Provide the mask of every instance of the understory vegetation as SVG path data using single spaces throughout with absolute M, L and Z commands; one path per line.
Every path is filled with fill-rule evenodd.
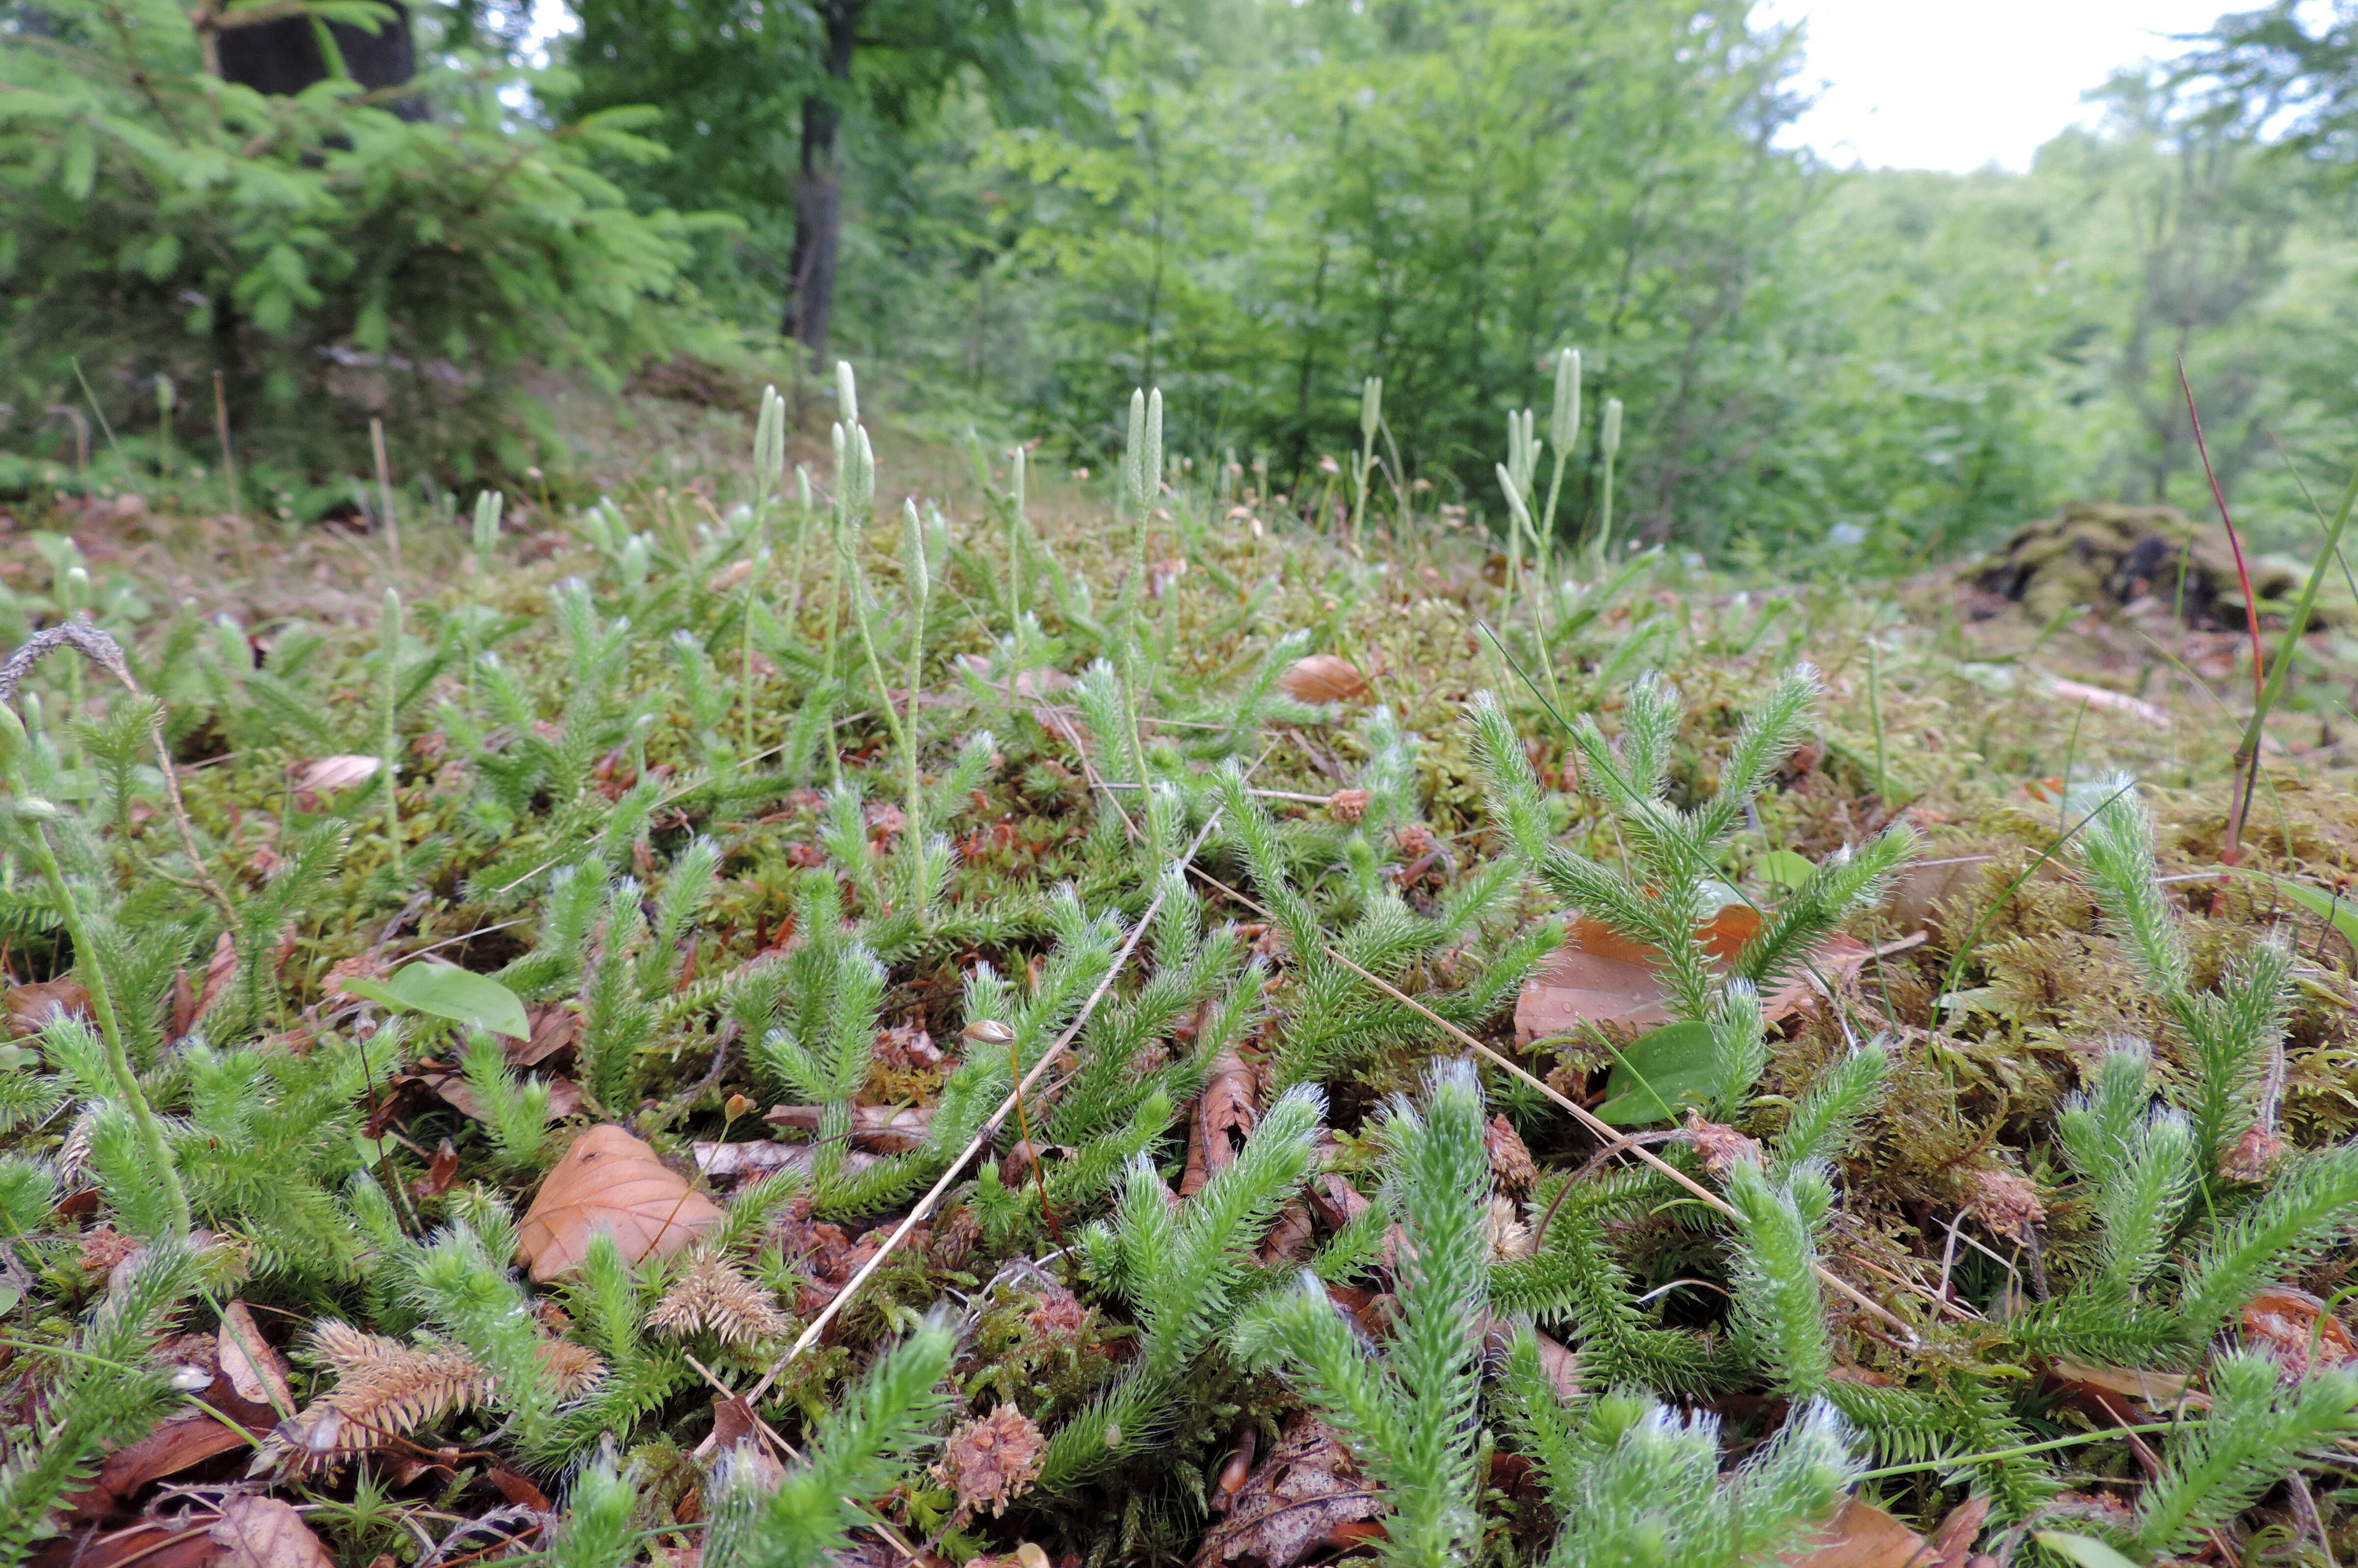
M 2045 622 L 1948 578 L 1880 594 L 1732 593 L 1667 552 L 1567 542 L 1529 414 L 1499 476 L 1516 528 L 1499 555 L 1368 499 L 1314 533 L 1216 458 L 1165 450 L 1161 395 L 1130 399 L 1110 514 L 974 440 L 955 484 L 882 475 L 848 366 L 820 457 L 767 392 L 736 456 L 568 506 L 487 490 L 405 539 L 88 512 L 1 589 L 17 654 L 0 668 L 5 1043 L 0 1067 L 0 1563 L 436 1567 L 489 1560 L 746 1568 L 831 1563 L 1597 1564 L 2341 1563 L 2358 1551 L 2358 1346 L 2345 1314 L 2358 1211 L 2358 914 L 2343 898 L 2358 834 L 2338 739 L 2339 630 L 2282 637 L 2283 700 L 2239 754 L 2245 654 L 2234 635 L 2082 613 Z

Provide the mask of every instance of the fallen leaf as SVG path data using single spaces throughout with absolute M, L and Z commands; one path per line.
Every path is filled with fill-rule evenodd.
M 489 1477 L 509 1503 L 546 1513 L 554 1511 L 554 1506 L 545 1493 L 527 1478 L 505 1465 L 494 1464 L 489 1467 Z
M 2157 1409 L 2174 1407 L 2186 1397 L 2190 1379 L 2185 1375 L 2122 1368 L 2081 1365 L 2061 1360 L 2050 1363 L 2050 1376 L 2082 1391 L 2098 1391 L 2132 1399 Z
M 768 1140 L 734 1141 L 697 1141 L 689 1146 L 699 1173 L 716 1180 L 757 1179 L 784 1169 L 809 1166 L 817 1150 L 810 1144 Z M 856 1149 L 846 1152 L 840 1170 L 848 1177 L 871 1167 L 880 1157 Z
M 187 1415 L 165 1422 L 142 1438 L 107 1455 L 92 1486 L 65 1499 L 76 1517 L 85 1519 L 103 1519 L 152 1482 L 176 1474 L 203 1461 L 261 1441 L 265 1435 L 211 1413 Z
M 2064 678 L 2050 676 L 2044 681 L 2049 694 L 2068 704 L 2083 705 L 2134 719 L 2140 724 L 2161 731 L 2172 727 L 2172 718 L 2166 710 L 2136 697 Z
M 205 1568 L 217 1563 L 221 1550 L 210 1534 L 211 1515 L 199 1513 L 150 1518 L 93 1540 L 71 1556 L 76 1568 Z
M 910 1152 L 923 1145 L 928 1137 L 936 1111 L 933 1107 L 854 1105 L 849 1139 L 852 1146 L 887 1154 Z M 818 1129 L 823 1107 L 798 1106 L 775 1106 L 763 1117 L 769 1125 L 816 1133 Z
M 535 1065 L 557 1052 L 573 1044 L 578 1037 L 581 1016 L 569 1006 L 558 1004 L 531 1010 L 529 1015 L 529 1038 L 521 1042 L 509 1041 L 505 1048 L 510 1065 L 523 1068 Z
M 1216 1056 L 1192 1120 L 1187 1160 L 1178 1191 L 1182 1198 L 1195 1195 L 1214 1176 L 1235 1162 L 1256 1123 L 1257 1079 L 1232 1047 Z
M 334 1568 L 334 1561 L 294 1506 L 274 1498 L 233 1494 L 222 1499 L 221 1517 L 208 1533 L 222 1552 L 217 1568 Z
M 218 936 L 214 949 L 206 965 L 202 986 L 196 1002 L 196 1016 L 201 1016 L 211 1009 L 236 969 L 238 957 L 231 933 L 224 931 Z
M 2358 1358 L 2358 1346 L 2348 1326 L 2319 1297 L 2297 1289 L 2280 1286 L 2261 1292 L 2244 1304 L 2240 1317 L 2245 1342 L 2296 1375 L 2306 1375 L 2314 1366 L 2339 1367 Z
M 1229 1513 L 1206 1533 L 1194 1563 L 1199 1568 L 1250 1560 L 1266 1568 L 1292 1568 L 1337 1530 L 1387 1511 L 1385 1500 L 1368 1486 L 1343 1444 L 1325 1424 L 1307 1414 L 1295 1417 L 1269 1457 L 1250 1474 L 1235 1496 Z
M 1074 676 L 1052 667 L 1043 666 L 1016 672 L 1011 683 L 1014 695 L 1027 700 L 1037 700 L 1048 695 L 1064 691 L 1075 684 Z M 958 655 L 957 662 L 960 667 L 988 681 L 990 663 L 987 656 L 977 654 Z M 1009 682 L 996 683 L 1002 696 L 1007 692 Z
M 1518 1044 L 1527 1046 L 1538 1040 L 1577 1033 L 1591 1025 L 1611 1025 L 1624 1031 L 1641 1032 L 1671 1022 L 1672 1015 L 1659 950 L 1626 938 L 1598 920 L 1583 915 L 1573 922 L 1563 946 L 1526 982 L 1518 999 L 1515 1018 Z M 1762 994 L 1763 1012 L 1772 1023 L 1801 1011 L 1818 991 L 1820 976 L 1829 986 L 1860 970 L 1871 959 L 1912 948 L 1927 939 L 1920 932 L 1873 949 L 1839 932 L 1826 938 L 1810 954 L 1810 963 Z M 1759 930 L 1759 916 L 1741 904 L 1727 906 L 1699 932 L 1710 955 L 1724 965 Z
M 381 764 L 381 759 L 372 754 L 339 754 L 290 764 L 295 807 L 309 813 L 320 809 L 324 797 L 358 785 L 372 778 Z
M 218 1333 L 218 1367 L 238 1396 L 253 1404 L 267 1406 L 283 1414 L 292 1414 L 296 1405 L 287 1380 L 287 1366 L 282 1355 L 265 1338 L 247 1304 L 234 1300 L 223 1308 Z
M 1359 671 L 1346 659 L 1331 654 L 1311 654 L 1293 663 L 1280 678 L 1279 687 L 1286 697 L 1304 704 L 1321 705 L 1352 700 L 1365 694 L 1368 684 Z
M 460 1073 L 437 1075 L 426 1080 L 438 1098 L 471 1119 L 480 1121 L 487 1119 L 487 1108 L 474 1088 Z M 585 1099 L 578 1083 L 559 1077 L 546 1080 L 549 1090 L 547 1119 L 552 1121 L 562 1119 L 579 1110 Z
M 1986 1495 L 1975 1495 L 1957 1506 L 1944 1519 L 1931 1539 L 1931 1559 L 1921 1568 L 1964 1568 L 1992 1508 L 1992 1499 Z
M 441 1141 L 425 1173 L 411 1183 L 412 1194 L 422 1201 L 444 1196 L 454 1183 L 459 1164 L 458 1155 L 452 1140 L 445 1138 Z
M 715 1448 L 724 1452 L 755 1436 L 760 1423 L 744 1399 L 735 1396 L 715 1396 L 713 1402 L 714 1422 L 712 1434 Z
M 1914 863 L 1903 869 L 1895 879 L 1884 907 L 1894 922 L 1906 928 L 1928 925 L 1937 914 L 1941 904 L 1973 891 L 1978 884 L 1986 867 L 1996 862 L 1995 856 L 1973 855 Z
M 611 1234 L 626 1261 L 635 1264 L 651 1254 L 667 1257 L 680 1250 L 721 1219 L 721 1210 L 656 1158 L 652 1147 L 616 1125 L 595 1126 L 579 1137 L 546 1177 L 519 1227 L 518 1245 L 534 1281 L 546 1283 L 579 1265 L 594 1235 Z
M 88 1019 L 91 1015 L 89 992 L 68 977 L 47 981 L 17 986 L 8 990 L 5 1002 L 6 1033 L 11 1039 L 23 1040 L 35 1036 L 50 1022 L 61 1019 Z
M 1779 1561 L 1792 1568 L 1921 1568 L 1927 1560 L 1928 1541 L 1881 1509 L 1854 1496 L 1847 1498 L 1833 1521 L 1809 1538 L 1799 1548 L 1779 1555 Z

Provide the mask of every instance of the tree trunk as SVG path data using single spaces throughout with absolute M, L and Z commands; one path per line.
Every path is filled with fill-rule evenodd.
M 416 70 L 408 10 L 399 0 L 385 0 L 393 13 L 374 28 L 300 16 L 252 25 L 219 28 L 215 59 L 222 76 L 266 94 L 290 96 L 330 76 L 346 76 L 371 92 L 383 92 L 412 81 Z M 385 106 L 404 120 L 421 120 L 427 111 L 424 101 L 413 93 L 390 97 Z
M 828 92 L 806 94 L 802 107 L 802 133 L 789 289 L 782 323 L 782 334 L 804 344 L 816 366 L 824 367 L 829 333 L 840 224 L 840 185 L 836 168 L 836 150 L 840 116 L 839 96 L 849 81 L 857 21 L 866 0 L 827 0 L 818 8 L 826 28 Z

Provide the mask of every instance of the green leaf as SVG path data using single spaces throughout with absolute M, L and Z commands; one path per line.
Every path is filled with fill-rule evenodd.
M 1637 1125 L 1672 1119 L 1680 1104 L 1707 1102 L 1717 1087 L 1717 1054 L 1709 1029 L 1702 1022 L 1683 1022 L 1661 1026 L 1639 1038 L 1619 1058 L 1608 1080 L 1607 1098 L 1596 1115 L 1612 1125 Z
M 2084 1568 L 2138 1568 L 2134 1561 L 2100 1539 L 2092 1536 L 2056 1531 L 2038 1531 L 2033 1538 L 2041 1546 Z
M 425 1014 L 520 1039 L 529 1038 L 530 1029 L 523 1004 L 515 993 L 495 979 L 449 965 L 423 962 L 409 965 L 383 983 L 357 979 L 343 981 L 343 990 L 391 1008 Z
M 1813 863 L 1798 852 L 1787 849 L 1776 849 L 1765 853 L 1754 870 L 1760 881 L 1788 891 L 1801 886 L 1815 869 Z

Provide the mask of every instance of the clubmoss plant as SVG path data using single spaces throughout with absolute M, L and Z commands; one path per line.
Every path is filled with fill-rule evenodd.
M 1383 1127 L 1391 1163 L 1385 1197 L 1399 1227 L 1394 1289 L 1401 1307 L 1393 1332 L 1379 1355 L 1340 1314 L 1316 1274 L 1304 1274 L 1298 1290 L 1282 1292 L 1238 1331 L 1246 1345 L 1279 1351 L 1291 1377 L 1338 1431 L 1392 1507 L 1379 1554 L 1385 1563 L 1431 1568 L 1468 1561 L 1480 1531 L 1476 1463 L 1481 1343 L 1472 1328 L 1482 1320 L 1487 1299 L 1489 1165 L 1485 1145 L 1483 1096 L 1471 1065 L 1450 1062 L 1433 1070 L 1421 1107 L 1396 1100 Z

